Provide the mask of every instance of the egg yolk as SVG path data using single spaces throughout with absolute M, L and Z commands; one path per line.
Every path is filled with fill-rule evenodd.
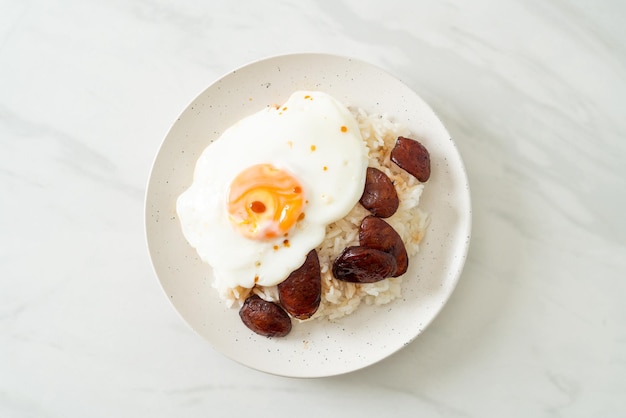
M 228 211 L 231 223 L 240 234 L 248 238 L 256 240 L 263 240 L 282 236 L 290 230 L 298 220 L 302 219 L 304 200 L 303 191 L 299 181 L 288 172 L 268 164 L 260 164 L 249 167 L 237 175 L 230 185 L 228 200 Z

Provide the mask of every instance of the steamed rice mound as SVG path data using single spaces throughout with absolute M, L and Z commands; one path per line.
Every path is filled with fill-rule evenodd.
M 384 305 L 401 296 L 401 286 L 406 274 L 398 277 L 385 279 L 375 283 L 365 284 L 358 284 L 340 281 L 333 277 L 331 269 L 334 260 L 346 247 L 359 244 L 358 232 L 361 221 L 371 213 L 358 203 L 344 219 L 327 226 L 325 239 L 317 249 L 322 275 L 322 291 L 320 307 L 310 320 L 317 318 L 336 319 L 352 313 L 364 302 L 369 305 Z M 390 161 L 390 154 L 398 136 L 410 136 L 410 132 L 403 126 L 393 122 L 385 115 L 369 115 L 361 109 L 351 109 L 359 124 L 360 131 L 368 149 L 369 165 L 383 171 L 394 183 L 400 202 L 398 209 L 394 215 L 385 219 L 397 232 L 403 240 L 409 257 L 409 265 L 417 252 L 426 227 L 427 217 L 418 207 L 419 201 L 424 185 Z M 266 287 L 256 286 L 253 290 L 239 287 L 233 288 L 218 289 L 220 296 L 230 306 L 236 305 L 240 307 L 248 296 L 253 292 L 268 301 L 279 302 L 277 286 Z

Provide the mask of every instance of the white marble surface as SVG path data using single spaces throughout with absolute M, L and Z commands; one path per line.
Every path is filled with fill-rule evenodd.
M 174 417 L 239 416 L 257 411 L 278 416 L 318 416 L 328 410 L 365 416 L 477 417 L 494 416 L 547 417 L 626 416 L 626 223 L 623 208 L 626 204 L 626 30 L 622 22 L 626 6 L 620 1 L 453 1 L 421 3 L 401 1 L 194 1 L 0 0 L 0 417 Z M 327 379 L 297 380 L 266 375 L 231 362 L 191 331 L 172 309 L 152 270 L 144 240 L 143 198 L 151 163 L 164 134 L 183 108 L 217 77 L 252 60 L 275 54 L 307 51 L 338 53 L 363 59 L 395 73 L 432 105 L 457 142 L 471 179 L 474 213 L 473 238 L 465 271 L 448 305 L 427 331 L 397 354 L 362 371 Z

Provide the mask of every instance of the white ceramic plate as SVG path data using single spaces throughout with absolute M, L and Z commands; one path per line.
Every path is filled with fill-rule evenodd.
M 428 105 L 407 86 L 383 70 L 358 60 L 325 54 L 293 54 L 265 59 L 242 67 L 221 78 L 199 95 L 182 113 L 164 140 L 154 162 L 147 190 L 145 211 L 147 240 L 154 268 L 167 297 L 187 323 L 223 354 L 251 368 L 274 374 L 295 377 L 317 377 L 341 374 L 360 369 L 387 357 L 415 339 L 436 316 L 452 293 L 463 267 L 470 239 L 471 217 L 469 186 L 461 158 L 447 131 Z M 362 305 L 356 312 L 335 322 L 323 320 L 296 323 L 288 337 L 270 339 L 254 334 L 241 323 L 237 310 L 226 308 L 211 285 L 211 269 L 200 261 L 183 236 L 175 210 L 175 199 L 191 184 L 195 163 L 203 149 L 235 121 L 268 105 L 285 101 L 294 90 L 318 90 L 327 92 L 348 105 L 361 107 L 370 113 L 385 113 L 391 118 L 408 126 L 413 134 L 429 149 L 431 156 L 431 177 L 422 196 L 420 206 L 432 217 L 417 259 L 412 260 L 408 278 L 404 280 L 402 297 L 382 307 Z

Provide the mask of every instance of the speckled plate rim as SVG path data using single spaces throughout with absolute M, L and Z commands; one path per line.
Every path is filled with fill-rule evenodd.
M 160 146 L 151 170 L 145 197 L 145 230 L 148 249 L 154 270 L 167 297 L 186 323 L 220 352 L 243 365 L 275 375 L 305 378 L 338 375 L 361 369 L 386 358 L 411 342 L 431 323 L 448 300 L 457 283 L 466 259 L 471 233 L 471 206 L 469 184 L 461 157 L 448 132 L 429 106 L 410 88 L 388 72 L 364 61 L 342 56 L 318 53 L 301 53 L 269 57 L 250 63 L 230 72 L 216 81 L 194 99 L 173 124 Z M 199 260 L 195 252 L 184 239 L 175 210 L 175 200 L 191 183 L 196 160 L 204 148 L 235 121 L 268 105 L 283 102 L 294 90 L 319 90 L 327 92 L 348 105 L 363 108 L 369 113 L 385 114 L 393 120 L 408 126 L 411 131 L 430 151 L 432 175 L 421 198 L 420 207 L 430 214 L 430 222 L 419 253 L 414 259 L 404 281 L 402 297 L 385 306 L 362 306 L 353 314 L 335 321 L 320 320 L 296 323 L 288 337 L 269 339 L 253 334 L 241 323 L 236 309 L 227 308 L 211 286 L 211 269 Z

